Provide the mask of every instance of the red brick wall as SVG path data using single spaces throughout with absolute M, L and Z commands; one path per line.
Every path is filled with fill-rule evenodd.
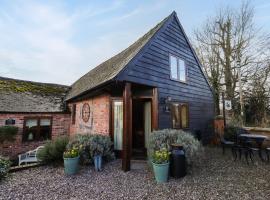
M 214 122 L 214 126 L 215 132 L 219 134 L 220 136 L 224 135 L 224 120 L 222 119 L 215 119 Z
M 110 105 L 110 96 L 106 94 L 103 95 L 91 98 L 86 100 L 75 102 L 76 106 L 76 111 L 75 124 L 71 124 L 70 127 L 70 135 L 73 136 L 76 134 L 95 133 L 104 134 L 108 135 L 109 133 Z M 88 122 L 84 122 L 82 118 L 82 108 L 84 103 L 88 103 L 90 107 L 90 117 Z M 73 113 L 72 108 L 74 103 L 69 103 L 69 107 Z
M 34 141 L 28 142 L 22 142 L 22 138 L 24 121 L 24 117 L 28 117 L 39 116 L 39 117 L 46 116 L 51 116 L 52 118 L 52 140 L 60 136 L 69 136 L 70 114 L 0 114 L 0 126 L 6 125 L 5 124 L 5 120 L 10 118 L 15 119 L 15 126 L 19 127 L 18 133 L 16 137 L 16 141 L 12 142 L 13 143 L 7 142 L 3 143 L 5 144 L 0 144 L 0 155 L 3 155 L 13 157 L 21 153 L 31 150 L 35 149 L 38 146 L 44 144 L 44 142 L 38 142 Z

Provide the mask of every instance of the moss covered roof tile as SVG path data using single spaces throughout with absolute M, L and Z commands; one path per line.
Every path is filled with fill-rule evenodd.
M 64 111 L 64 98 L 70 87 L 68 86 L 53 84 L 35 82 L 19 80 L 2 77 L 0 77 L 0 112 L 60 112 Z

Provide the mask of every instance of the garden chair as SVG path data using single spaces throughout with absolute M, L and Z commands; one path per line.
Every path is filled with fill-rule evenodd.
M 235 142 L 233 141 L 228 140 L 224 138 L 224 134 L 222 137 L 220 134 L 216 133 L 216 135 L 219 139 L 222 149 L 222 154 L 225 155 L 225 149 L 227 148 L 231 148 L 232 152 L 233 156 L 234 154 L 233 147 L 235 144 Z
M 269 147 L 267 148 L 266 149 L 267 161 L 270 162 L 270 147 Z
M 234 151 L 236 152 L 235 156 L 236 154 L 235 161 L 237 158 L 237 151 L 239 154 L 239 158 L 241 161 L 242 153 L 243 155 L 244 153 L 247 164 L 249 164 L 248 160 L 249 158 L 252 162 L 254 161 L 253 156 L 254 158 L 254 151 L 257 152 L 259 152 L 259 148 L 253 143 L 255 142 L 247 138 L 241 138 L 240 135 L 243 134 L 250 134 L 250 132 L 242 128 L 238 128 L 237 133 L 236 144 L 234 147 Z
M 222 147 L 222 151 L 223 155 L 225 154 L 225 150 L 227 147 L 232 149 L 233 156 L 234 154 L 233 147 L 235 144 L 235 142 L 224 139 L 224 137 L 221 137 L 220 142 Z
M 239 139 L 238 142 L 233 146 L 234 158 L 235 162 L 239 154 L 239 159 L 240 161 L 242 157 L 242 153 L 245 157 L 245 161 L 246 159 L 247 164 L 249 164 L 249 159 L 253 162 L 254 158 L 253 160 L 254 155 L 253 151 L 256 151 L 257 149 L 250 146 L 249 142 L 245 140 L 244 142 L 243 140 L 239 142 Z
M 21 154 L 17 157 L 19 157 L 19 163 L 18 161 L 19 167 L 22 163 L 26 163 L 25 164 L 38 162 L 37 156 L 37 152 L 43 148 L 44 148 L 44 146 L 40 146 L 35 149 L 31 151 L 29 151 L 23 154 Z

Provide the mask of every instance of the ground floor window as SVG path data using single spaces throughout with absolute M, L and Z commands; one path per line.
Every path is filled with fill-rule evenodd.
M 188 104 L 186 103 L 172 103 L 171 109 L 172 117 L 172 128 L 177 129 L 185 129 L 189 127 L 189 115 Z
M 24 121 L 23 141 L 39 141 L 51 139 L 52 125 L 52 118 L 50 117 L 34 117 L 32 118 L 25 118 Z

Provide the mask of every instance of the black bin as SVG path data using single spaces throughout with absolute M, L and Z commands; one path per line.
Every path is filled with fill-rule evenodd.
M 172 144 L 171 146 L 172 150 L 170 158 L 170 175 L 175 178 L 180 178 L 185 176 L 186 174 L 186 158 L 184 150 L 182 145 L 177 144 Z

